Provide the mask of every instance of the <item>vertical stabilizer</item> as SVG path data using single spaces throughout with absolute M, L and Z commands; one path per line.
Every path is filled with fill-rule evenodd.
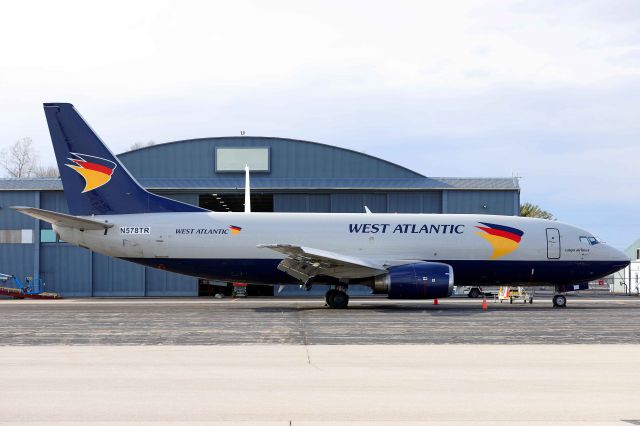
M 143 188 L 111 152 L 83 119 L 71 104 L 63 103 L 44 103 L 44 109 L 69 210 L 72 215 L 93 215 L 168 212 L 184 212 L 207 211 L 201 208 L 169 199 L 150 193 Z

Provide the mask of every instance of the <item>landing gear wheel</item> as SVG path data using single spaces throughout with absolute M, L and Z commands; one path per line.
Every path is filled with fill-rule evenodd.
M 349 300 L 349 295 L 345 292 L 334 289 L 332 289 L 327 292 L 325 297 L 326 301 L 330 308 L 335 309 L 343 309 L 347 307 Z
M 473 288 L 469 291 L 468 296 L 470 298 L 478 298 L 482 295 L 481 294 L 480 290 L 476 288 Z
M 325 300 L 326 306 L 329 306 L 329 301 L 332 296 L 332 292 L 336 290 L 329 289 L 325 294 Z
M 555 295 L 553 298 L 553 307 L 556 308 L 562 308 L 566 307 L 567 299 L 566 301 L 566 296 L 562 295 Z

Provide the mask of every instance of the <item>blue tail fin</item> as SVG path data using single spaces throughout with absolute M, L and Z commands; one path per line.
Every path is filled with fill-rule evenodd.
M 184 212 L 207 211 L 201 208 L 169 199 L 150 193 L 143 188 L 104 144 L 83 119 L 71 104 L 61 103 L 44 103 L 44 109 L 69 210 L 72 215 L 93 215 L 167 212 Z

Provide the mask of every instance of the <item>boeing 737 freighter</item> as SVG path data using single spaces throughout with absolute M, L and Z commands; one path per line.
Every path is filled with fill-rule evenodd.
M 144 190 L 69 103 L 46 103 L 44 107 L 70 215 L 28 207 L 14 207 L 21 212 L 49 223 L 62 240 L 104 254 L 156 268 L 208 279 L 272 285 L 291 284 L 310 286 L 315 283 L 330 284 L 325 300 L 331 308 L 345 308 L 349 302 L 348 289 L 349 284 L 368 285 L 376 293 L 399 299 L 430 299 L 451 296 L 454 285 L 555 285 L 557 290 L 552 303 L 557 307 L 566 307 L 565 291 L 575 285 L 603 277 L 629 265 L 629 258 L 621 252 L 601 242 L 588 231 L 555 221 L 507 216 L 464 214 L 429 214 L 241 213 L 215 212 L 162 197 Z

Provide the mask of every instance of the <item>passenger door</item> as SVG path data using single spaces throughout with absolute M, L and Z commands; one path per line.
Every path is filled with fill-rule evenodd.
M 558 229 L 554 228 L 546 228 L 547 244 L 547 255 L 548 259 L 560 259 L 561 253 L 560 234 Z

